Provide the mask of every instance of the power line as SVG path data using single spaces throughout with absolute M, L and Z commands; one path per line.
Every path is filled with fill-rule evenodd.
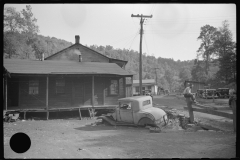
M 135 32 L 135 33 L 129 35 L 120 39 L 118 39 L 118 40 L 113 42 L 112 44 L 115 44 L 120 42 L 124 40 L 124 42 L 126 38 L 127 39 L 132 36 L 133 36 L 137 33 L 139 32 Z
M 149 53 L 149 51 L 147 45 L 146 38 L 145 37 L 147 36 L 143 36 L 147 50 L 147 53 Z
M 131 43 L 131 44 L 128 50 L 129 51 L 131 47 L 133 42 L 138 34 L 138 32 L 137 32 Z

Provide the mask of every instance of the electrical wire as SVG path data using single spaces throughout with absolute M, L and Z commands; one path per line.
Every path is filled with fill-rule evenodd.
M 128 51 L 129 52 L 133 42 L 138 34 L 138 32 L 137 32 L 133 39 L 129 48 Z
M 146 36 L 143 36 L 145 44 L 147 49 L 147 53 L 149 54 L 149 52 L 147 44 L 145 37 Z

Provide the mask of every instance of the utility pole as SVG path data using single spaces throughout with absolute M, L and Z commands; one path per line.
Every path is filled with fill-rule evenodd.
M 143 27 L 143 23 L 145 19 L 142 18 L 153 18 L 152 17 L 152 15 L 150 16 L 140 14 L 142 15 L 137 14 L 139 15 L 133 15 L 132 13 L 131 17 L 139 17 L 141 18 L 140 21 L 140 27 L 141 25 L 140 34 L 140 50 L 139 65 L 139 83 L 140 95 L 142 95 L 142 41 Z
M 157 84 L 157 80 L 158 82 L 157 75 L 157 69 L 161 69 L 159 68 L 153 68 L 155 69 L 156 81 L 156 86 Z
M 158 93 L 158 89 L 157 80 L 158 82 L 157 75 L 157 69 L 161 69 L 159 68 L 153 68 L 155 69 L 156 81 L 157 91 L 156 96 Z

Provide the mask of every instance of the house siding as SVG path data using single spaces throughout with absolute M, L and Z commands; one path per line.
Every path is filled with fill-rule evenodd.
M 58 75 L 60 76 L 49 76 L 48 100 L 48 104 L 49 108 L 66 107 L 76 107 L 92 105 L 92 76 L 74 76 L 76 77 L 68 76 L 64 76 Z M 9 78 L 9 84 L 13 81 L 19 85 L 19 94 L 13 97 L 11 92 L 8 92 L 8 97 L 11 98 L 9 101 L 18 99 L 18 101 L 14 106 L 12 103 L 8 103 L 8 107 L 31 108 L 46 108 L 46 76 L 17 76 L 17 78 Z M 118 99 L 126 97 L 125 90 L 125 84 L 124 78 L 108 77 L 98 76 L 94 76 L 94 106 L 103 105 L 118 105 Z M 29 80 L 38 80 L 39 82 L 38 94 L 34 95 L 29 94 Z M 108 93 L 110 89 L 110 80 L 118 80 L 119 87 L 118 90 L 119 91 L 117 95 L 111 95 Z M 65 81 L 64 93 L 58 94 L 56 92 L 56 79 L 64 79 Z M 8 90 L 17 90 L 13 88 L 17 85 L 8 85 Z
M 99 53 L 99 54 L 92 50 L 85 47 L 80 44 L 76 44 L 54 55 L 47 58 L 45 59 L 48 60 L 66 60 L 75 61 L 79 61 L 79 55 L 77 54 L 78 50 L 81 52 L 82 58 L 82 62 L 102 62 L 109 63 L 109 58 L 108 58 L 104 56 Z

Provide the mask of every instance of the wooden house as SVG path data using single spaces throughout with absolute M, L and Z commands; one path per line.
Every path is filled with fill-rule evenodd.
M 22 110 L 26 111 L 31 110 L 43 110 L 49 113 L 50 111 L 63 109 L 67 110 L 78 109 L 86 107 L 96 108 L 107 107 L 116 107 L 118 99 L 132 95 L 131 85 L 126 85 L 126 78 L 130 78 L 132 82 L 133 75 L 125 70 L 126 61 L 110 58 L 95 51 L 79 43 L 79 36 L 75 36 L 75 44 L 44 59 L 43 55 L 41 60 L 15 59 L 4 59 L 4 65 L 3 69 L 5 73 L 4 80 L 4 108 L 10 110 Z
M 189 83 L 193 84 L 193 87 L 191 92 L 194 93 L 196 93 L 198 89 L 205 89 L 205 85 L 207 85 L 203 82 L 194 81 L 186 80 L 184 83 L 185 88 L 186 86 L 186 84 Z
M 146 79 L 142 80 L 142 91 L 149 90 L 153 93 L 152 94 L 156 95 L 157 94 L 157 90 L 158 88 L 155 82 L 155 79 Z M 138 92 L 140 92 L 139 85 L 139 80 L 133 80 L 133 95 L 137 95 L 141 94 Z

